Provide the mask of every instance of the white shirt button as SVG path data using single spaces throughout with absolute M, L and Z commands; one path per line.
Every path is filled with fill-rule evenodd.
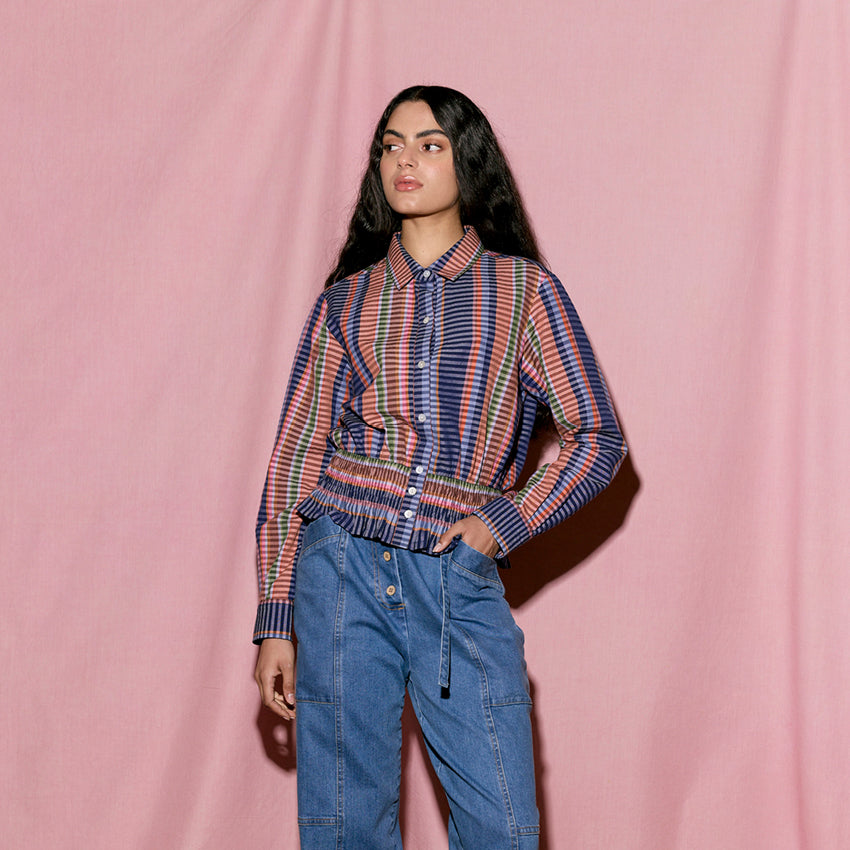
M 425 316 L 422 320 L 423 324 L 427 324 L 431 321 L 431 317 L 429 316 Z
M 422 474 L 424 471 L 424 467 L 420 465 L 417 465 L 414 471 L 418 474 Z
M 423 369 L 425 365 L 425 361 L 421 360 L 417 362 L 417 366 L 419 369 Z
M 423 277 L 424 279 L 428 279 L 432 273 L 427 269 L 423 271 Z
M 409 509 L 404 511 L 404 517 L 408 519 L 412 517 L 413 515 L 413 511 Z
M 424 414 L 419 414 L 417 418 L 419 420 L 418 421 L 422 422 L 426 421 L 427 417 L 426 414 L 422 413 Z
M 415 487 L 411 486 L 412 487 L 409 487 L 407 491 L 409 495 L 415 495 L 417 491 Z

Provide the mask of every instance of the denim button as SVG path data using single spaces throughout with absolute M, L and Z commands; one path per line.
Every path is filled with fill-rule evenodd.
M 391 553 L 388 551 L 384 551 L 383 554 L 383 559 L 388 563 L 391 559 Z
M 386 590 L 387 595 L 390 596 L 394 596 L 396 592 L 396 589 L 394 585 L 389 585 Z

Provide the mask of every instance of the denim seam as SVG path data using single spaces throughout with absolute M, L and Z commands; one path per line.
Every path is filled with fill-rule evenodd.
M 504 697 L 498 700 L 494 700 L 489 703 L 491 707 L 501 707 L 513 705 L 532 705 L 532 700 L 526 695 L 517 695 Z
M 467 643 L 471 655 L 480 672 L 482 691 L 482 706 L 490 736 L 497 773 L 502 792 L 511 840 L 511 850 L 519 850 L 517 826 L 501 756 L 501 751 L 489 696 L 489 684 L 486 671 L 480 657 L 475 642 L 465 629 L 457 625 L 458 631 L 462 634 Z
M 300 553 L 302 555 L 311 550 L 311 549 L 325 541 L 339 536 L 339 533 L 329 533 L 318 539 L 310 542 L 307 546 L 302 549 Z
M 500 579 L 490 579 L 478 573 L 463 566 L 456 560 L 453 557 L 449 563 L 457 570 L 477 580 L 484 582 L 489 585 L 498 589 L 503 589 L 503 584 Z
M 337 550 L 337 566 L 339 581 L 334 641 L 334 692 L 337 759 L 336 843 L 338 850 L 342 850 L 343 834 L 343 809 L 344 795 L 343 754 L 344 750 L 343 733 L 343 698 L 341 684 L 341 652 L 343 617 L 345 598 L 345 555 L 347 535 L 339 535 L 339 544 Z
M 489 556 L 475 548 L 461 538 L 456 540 L 455 546 L 451 550 L 452 553 L 459 553 L 466 551 L 473 555 L 475 559 L 484 561 L 490 566 L 497 566 L 497 562 L 496 558 Z
M 321 537 L 316 540 L 311 541 L 307 546 L 302 548 L 299 554 L 302 555 L 320 543 L 324 541 L 332 538 L 341 536 L 342 529 L 335 525 Z M 305 533 L 309 526 L 308 524 L 305 528 Z

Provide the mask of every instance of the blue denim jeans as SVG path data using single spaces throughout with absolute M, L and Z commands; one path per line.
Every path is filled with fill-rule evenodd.
M 302 850 L 381 850 L 402 847 L 398 822 L 402 709 L 407 688 L 433 765 L 447 796 L 450 810 L 449 847 L 453 850 L 531 850 L 538 847 L 538 815 L 535 796 L 529 697 L 521 631 L 514 623 L 494 561 L 459 541 L 452 551 L 438 556 L 412 552 L 350 535 L 325 516 L 306 526 L 296 580 L 295 629 L 298 638 L 297 721 L 298 811 Z

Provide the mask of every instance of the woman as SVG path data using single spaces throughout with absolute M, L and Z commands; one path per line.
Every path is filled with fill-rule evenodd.
M 393 98 L 378 123 L 346 243 L 303 332 L 283 408 L 257 525 L 260 601 L 254 639 L 261 644 L 255 676 L 265 705 L 286 720 L 295 717 L 293 626 L 298 638 L 298 804 L 302 848 L 400 848 L 398 817 L 402 707 L 406 688 L 450 807 L 450 848 L 536 848 L 538 832 L 528 693 L 522 634 L 513 621 L 497 570 L 510 550 L 571 514 L 609 484 L 626 451 L 605 385 L 582 327 L 561 283 L 543 266 L 518 190 L 488 121 L 462 93 L 437 86 L 415 86 Z M 538 405 L 547 407 L 561 439 L 558 457 L 535 472 L 519 493 L 512 490 L 524 463 Z

